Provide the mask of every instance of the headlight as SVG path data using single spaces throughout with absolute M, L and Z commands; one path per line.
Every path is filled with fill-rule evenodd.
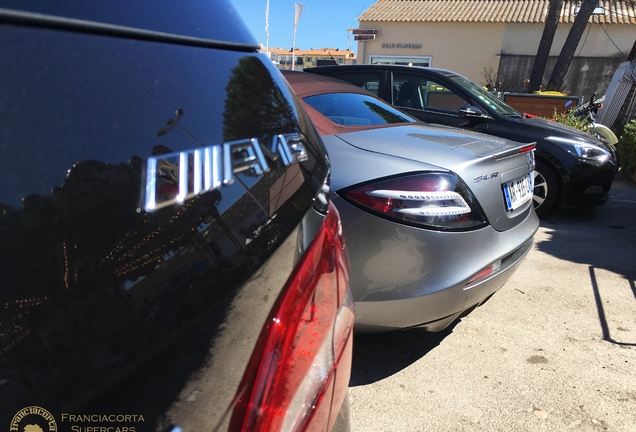
M 602 148 L 594 145 L 588 144 L 574 144 L 573 147 L 575 153 L 580 159 L 587 160 L 593 160 L 601 162 L 607 161 L 611 156 L 609 152 Z
M 608 151 L 601 147 L 588 143 L 579 142 L 571 139 L 556 137 L 550 137 L 549 140 L 554 141 L 558 143 L 575 156 L 582 160 L 601 162 L 602 163 L 610 159 L 611 155 Z

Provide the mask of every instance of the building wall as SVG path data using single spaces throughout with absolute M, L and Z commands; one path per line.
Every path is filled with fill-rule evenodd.
M 576 53 L 565 78 L 563 91 L 569 94 L 583 96 L 586 100 L 594 93 L 600 96 L 604 94 L 618 65 L 624 60 L 632 46 L 636 35 L 635 26 L 615 24 L 589 24 L 581 38 Z M 506 25 L 502 46 L 500 65 L 498 71 L 499 79 L 504 82 L 504 89 L 510 91 L 520 91 L 522 80 L 530 76 L 536 52 L 543 30 L 543 24 L 510 23 Z M 571 28 L 571 24 L 560 24 L 557 29 L 543 79 L 543 85 L 547 84 L 557 58 Z
M 584 57 L 578 57 L 573 59 L 565 79 L 563 91 L 571 95 L 583 96 L 586 101 L 595 92 L 599 97 L 605 93 L 615 71 L 622 61 L 616 58 Z M 513 55 L 502 55 L 498 72 L 498 80 L 503 82 L 502 91 L 521 92 L 523 88 L 522 80 L 530 75 L 534 60 L 534 55 L 517 56 Z M 547 82 L 558 57 L 552 55 L 548 60 L 544 74 L 543 85 Z
M 576 56 L 585 57 L 620 58 L 624 60 L 632 47 L 636 36 L 636 26 L 620 24 L 588 24 L 577 49 Z M 543 24 L 519 23 L 507 23 L 504 28 L 500 54 L 521 55 L 530 55 L 535 56 L 544 28 Z M 558 56 L 572 26 L 571 24 L 560 24 L 557 29 L 550 54 L 552 56 Z
M 522 81 L 529 76 L 543 30 L 543 24 L 520 23 L 455 23 L 361 22 L 359 28 L 378 29 L 379 33 L 373 41 L 359 42 L 357 52 L 360 63 L 371 63 L 371 56 L 431 56 L 430 66 L 454 71 L 480 84 L 485 84 L 484 69 L 492 68 L 502 82 L 504 90 L 519 91 L 523 88 Z M 588 97 L 594 92 L 602 95 L 609 84 L 615 67 L 623 61 L 633 46 L 636 33 L 636 26 L 625 24 L 589 24 L 581 39 L 565 83 L 565 90 L 571 94 L 580 94 Z M 557 29 L 544 79 L 546 81 L 570 29 L 572 24 L 560 24 Z M 401 48 L 398 44 L 409 46 L 416 44 L 417 48 Z M 382 44 L 395 44 L 388 47 Z
M 484 68 L 493 68 L 496 72 L 499 62 L 497 55 L 500 52 L 504 33 L 504 25 L 495 23 L 464 23 L 460 25 L 444 23 L 433 23 L 376 22 L 372 23 L 360 23 L 360 28 L 371 28 L 378 29 L 379 33 L 373 41 L 359 42 L 357 52 L 359 61 L 363 63 L 370 63 L 371 55 L 384 56 L 431 56 L 431 66 L 455 71 L 476 82 L 483 82 L 482 73 Z M 400 48 L 397 44 L 421 45 L 421 48 Z M 383 47 L 382 44 L 395 44 L 395 47 Z

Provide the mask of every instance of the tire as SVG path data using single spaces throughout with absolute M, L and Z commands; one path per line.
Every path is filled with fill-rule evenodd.
M 542 216 L 548 213 L 553 207 L 559 193 L 559 187 L 556 176 L 547 164 L 537 161 L 536 163 L 534 175 L 534 191 L 533 202 L 535 210 L 538 216 Z

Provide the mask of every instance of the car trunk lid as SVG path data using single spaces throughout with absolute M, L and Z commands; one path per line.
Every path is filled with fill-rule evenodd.
M 436 127 L 428 125 L 407 125 L 337 135 L 352 146 L 372 152 L 382 153 L 431 164 L 458 174 L 478 200 L 493 228 L 499 231 L 508 230 L 524 220 L 532 206 L 532 172 L 534 168 L 534 144 L 523 144 L 490 136 L 447 127 Z

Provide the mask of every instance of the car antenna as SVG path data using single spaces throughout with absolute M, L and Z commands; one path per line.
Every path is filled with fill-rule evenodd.
M 337 64 L 337 62 L 335 58 L 333 56 L 330 51 L 327 51 L 331 58 L 331 60 L 335 63 L 333 64 Z

